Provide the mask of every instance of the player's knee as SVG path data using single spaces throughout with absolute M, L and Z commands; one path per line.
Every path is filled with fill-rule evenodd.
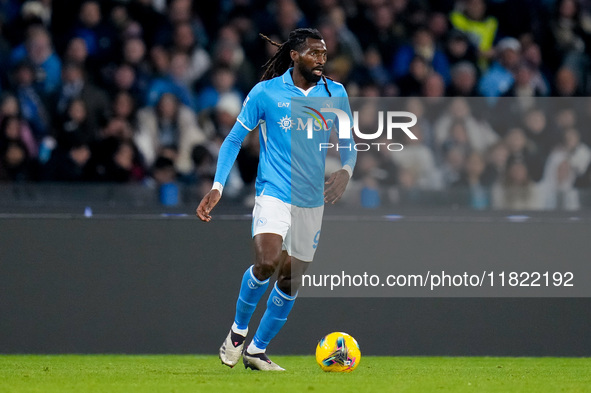
M 253 268 L 253 274 L 257 279 L 262 281 L 267 279 L 272 276 L 276 269 L 279 264 L 279 256 L 272 256 L 263 256 L 258 258 Z

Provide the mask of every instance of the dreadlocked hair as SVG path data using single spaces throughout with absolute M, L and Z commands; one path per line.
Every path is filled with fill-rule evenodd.
M 263 65 L 265 71 L 260 81 L 268 80 L 281 75 L 287 71 L 292 64 L 290 53 L 291 50 L 300 51 L 305 44 L 307 39 L 309 38 L 321 40 L 323 39 L 318 30 L 309 28 L 299 28 L 290 32 L 288 40 L 281 44 L 274 41 L 262 33 L 258 33 L 261 37 L 271 44 L 279 48 L 275 54 Z M 325 87 L 330 97 L 332 96 L 328 86 L 326 75 L 321 75 L 322 78 L 325 84 Z

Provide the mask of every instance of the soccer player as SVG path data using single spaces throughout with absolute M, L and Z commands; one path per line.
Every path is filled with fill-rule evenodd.
M 218 353 L 223 364 L 234 367 L 242 356 L 245 367 L 255 370 L 276 371 L 284 370 L 268 358 L 265 352 L 268 344 L 284 325 L 295 300 L 302 275 L 313 258 L 319 239 L 324 203 L 335 203 L 342 197 L 351 175 L 357 157 L 350 139 L 339 140 L 341 144 L 348 143 L 349 148 L 340 150 L 342 169 L 335 172 L 324 182 L 326 150 L 316 148 L 299 151 L 297 145 L 292 145 L 291 109 L 288 105 L 293 97 L 339 97 L 347 103 L 343 110 L 350 114 L 346 91 L 342 85 L 323 76 L 327 53 L 325 42 L 317 30 L 304 28 L 292 31 L 286 43 L 278 44 L 263 36 L 267 40 L 280 48 L 268 62 L 261 81 L 249 93 L 233 128 L 221 146 L 213 188 L 203 198 L 196 211 L 197 217 L 208 223 L 211 219 L 211 212 L 221 198 L 223 187 L 246 135 L 258 126 L 261 148 L 256 184 L 256 199 L 253 214 L 252 233 L 255 251 L 255 262 L 244 272 L 236 307 L 235 320 Z M 249 322 L 257 304 L 268 287 L 269 279 L 278 268 L 278 278 L 269 296 L 266 309 L 251 343 L 244 349 Z M 315 138 L 323 138 L 326 143 L 331 132 L 315 132 Z

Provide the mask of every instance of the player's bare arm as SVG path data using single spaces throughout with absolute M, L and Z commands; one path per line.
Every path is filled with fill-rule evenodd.
M 196 214 L 201 220 L 208 223 L 211 219 L 210 211 L 216 206 L 219 201 L 221 197 L 220 191 L 216 189 L 212 189 L 205 195 L 198 206 L 196 210 Z
M 341 170 L 334 172 L 325 183 L 324 199 L 325 203 L 329 203 L 334 204 L 341 198 L 345 190 L 348 183 L 350 176 L 346 169 L 341 169 Z

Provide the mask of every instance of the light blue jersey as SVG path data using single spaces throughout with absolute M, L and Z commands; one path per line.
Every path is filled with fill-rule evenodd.
M 324 81 L 320 80 L 317 84 L 306 92 L 295 86 L 289 69 L 281 76 L 257 84 L 248 95 L 244 102 L 236 124 L 224 142 L 220 151 L 215 180 L 223 185 L 234 162 L 241 144 L 248 132 L 259 126 L 260 154 L 256 185 L 256 196 L 264 194 L 301 207 L 316 207 L 324 204 L 324 177 L 326 150 L 319 149 L 318 143 L 328 142 L 330 131 L 313 133 L 313 139 L 306 139 L 306 130 L 298 130 L 298 122 L 293 116 L 300 116 L 298 109 L 298 114 L 292 113 L 292 98 L 315 97 L 329 97 Z M 337 105 L 350 116 L 350 110 L 345 89 L 340 83 L 327 80 L 329 90 Z M 352 149 L 340 151 L 342 164 L 353 168 L 356 160 L 356 151 Z

